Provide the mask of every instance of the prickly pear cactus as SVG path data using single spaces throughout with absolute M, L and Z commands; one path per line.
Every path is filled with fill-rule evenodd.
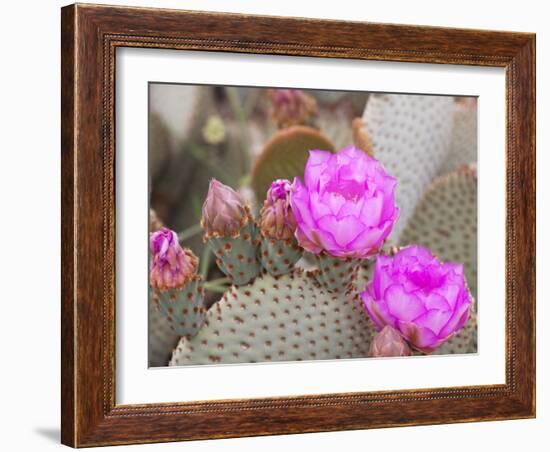
M 453 123 L 453 128 L 449 153 L 440 170 L 439 174 L 444 175 L 466 164 L 474 164 L 477 160 L 477 102 L 471 98 L 467 98 L 456 102 Z
M 258 248 L 257 229 L 253 222 L 249 221 L 241 230 L 238 237 L 234 238 L 228 237 L 212 237 L 208 239 L 208 242 L 214 252 L 218 266 L 232 281 L 236 285 L 241 285 L 246 284 L 252 280 L 257 275 L 260 270 L 256 257 Z
M 268 142 L 258 157 L 253 168 L 251 178 L 251 185 L 258 200 L 263 200 L 272 181 L 279 179 L 287 179 L 291 180 L 295 177 L 302 177 L 305 165 L 309 155 L 309 150 L 318 149 L 334 151 L 334 146 L 322 133 L 315 129 L 303 126 L 293 126 L 277 131 Z
M 152 295 L 151 291 L 149 296 L 148 329 L 148 363 L 150 367 L 156 367 L 167 366 L 173 351 L 179 340 L 180 336 L 170 329 L 165 318 L 152 300 Z
M 195 275 L 185 286 L 164 291 L 153 291 L 153 302 L 163 315 L 170 329 L 180 336 L 190 337 L 196 334 L 202 325 L 204 320 L 206 309 L 203 303 L 204 292 L 200 275 Z
M 319 283 L 327 288 L 330 292 L 339 293 L 348 291 L 352 287 L 358 272 L 361 261 L 357 259 L 348 258 L 342 259 L 333 257 L 324 252 L 314 256 L 317 266 L 319 270 L 315 276 Z
M 437 178 L 425 193 L 412 215 L 408 225 L 402 235 L 402 242 L 407 243 L 416 243 L 428 247 L 442 260 L 459 262 L 464 264 L 466 278 L 473 297 L 477 299 L 477 173 L 476 166 L 465 166 L 447 175 Z
M 196 336 L 190 339 L 182 338 L 174 351 L 170 365 L 175 366 L 191 364 L 238 363 L 269 361 L 292 361 L 367 357 L 374 330 L 356 290 L 351 290 L 345 294 L 332 294 L 318 284 L 314 274 L 297 270 L 278 278 L 265 273 L 246 286 L 230 288 L 218 303 L 211 307 L 207 314 L 205 324 Z
M 399 182 L 396 191 L 396 203 L 401 209 L 400 218 L 393 230 L 392 237 L 395 241 L 401 242 L 400 237 L 411 216 L 418 201 L 433 179 L 439 172 L 442 165 L 449 153 L 453 123 L 453 113 L 455 102 L 453 97 L 373 94 L 369 98 L 363 118 L 369 135 L 373 143 L 374 155 Z
M 169 365 L 176 366 L 204 364 L 313 360 L 369 357 L 374 328 L 359 295 L 369 280 L 369 261 L 338 262 L 335 267 L 333 259 L 310 258 L 291 240 L 278 240 L 260 233 L 257 228 L 260 223 L 251 218 L 246 231 L 240 230 L 237 244 L 232 242 L 235 236 L 209 238 L 208 243 L 216 255 L 218 267 L 230 277 L 232 285 L 204 315 L 204 323 L 195 335 L 187 334 L 180 338 L 171 355 Z M 371 95 L 362 120 L 347 121 L 345 133 L 341 134 L 340 120 L 331 124 L 320 114 L 318 125 L 331 140 L 314 128 L 294 125 L 276 132 L 256 160 L 251 177 L 251 185 L 258 203 L 265 198 L 270 184 L 277 179 L 302 177 L 309 149 L 335 150 L 331 142 L 352 141 L 360 148 L 374 155 L 398 181 L 396 204 L 401 208 L 401 216 L 386 244 L 406 245 L 413 243 L 427 247 L 443 261 L 456 261 L 464 264 L 466 278 L 473 297 L 477 298 L 477 221 L 476 198 L 477 176 L 475 167 L 467 166 L 456 170 L 457 165 L 475 160 L 475 110 L 468 104 L 458 104 L 450 97 Z M 441 345 L 433 354 L 471 353 L 477 351 L 477 323 L 475 307 L 472 308 L 469 322 L 454 337 Z M 150 340 L 150 360 L 163 361 L 158 345 L 163 341 Z M 240 247 L 243 238 L 250 238 L 250 246 L 243 252 Z M 313 264 L 313 271 L 300 268 L 306 260 Z
M 291 239 L 279 240 L 271 238 L 263 237 L 261 241 L 260 250 L 260 261 L 264 269 L 274 276 L 280 276 L 289 273 L 294 267 L 294 266 L 302 256 L 302 249 L 297 245 L 296 241 Z

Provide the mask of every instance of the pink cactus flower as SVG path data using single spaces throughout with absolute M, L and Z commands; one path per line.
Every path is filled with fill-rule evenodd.
M 396 329 L 411 346 L 424 353 L 432 352 L 462 329 L 469 317 L 470 308 L 473 300 L 466 283 L 462 264 L 440 262 L 430 251 L 417 245 L 412 245 L 402 249 L 394 257 L 379 255 L 376 261 L 371 281 L 361 295 L 368 313 L 378 330 L 388 325 Z
M 387 325 L 375 336 L 371 344 L 370 351 L 370 355 L 373 357 L 389 357 L 410 356 L 412 352 L 409 346 L 397 330 Z
M 250 214 L 248 206 L 245 204 L 240 194 L 230 187 L 225 185 L 214 179 L 212 179 L 209 186 L 209 190 L 205 201 L 202 208 L 202 216 L 201 225 L 205 231 L 205 239 L 212 237 L 228 237 L 235 238 L 239 236 L 241 228 L 250 220 Z
M 152 254 L 152 258 L 150 272 L 150 283 L 152 287 L 161 291 L 183 287 L 195 274 L 198 262 L 197 257 L 188 249 L 184 249 L 179 245 L 177 234 L 173 231 L 165 227 L 150 234 L 150 250 Z
M 329 255 L 340 258 L 350 257 L 363 258 L 376 254 L 391 231 L 399 215 L 399 210 L 395 205 L 395 195 L 396 179 L 388 175 L 380 163 L 361 150 L 351 146 L 335 154 L 319 150 L 312 150 L 306 165 L 303 184 L 298 178 L 294 179 L 292 188 L 291 207 L 296 219 L 297 227 L 295 235 L 300 245 L 308 251 L 318 255 L 325 250 Z
M 296 228 L 296 222 L 290 206 L 291 182 L 284 179 L 278 179 L 272 183 L 267 193 L 266 199 L 260 213 L 260 226 L 263 234 L 268 237 L 280 240 L 285 240 L 294 237 L 294 233 Z

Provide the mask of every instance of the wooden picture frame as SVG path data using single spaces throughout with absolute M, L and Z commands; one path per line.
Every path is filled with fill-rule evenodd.
M 62 8 L 62 378 L 62 443 L 76 447 L 311 432 L 523 418 L 535 417 L 535 38 L 533 34 L 320 20 L 87 5 L 76 4 Z M 393 61 L 503 67 L 506 71 L 506 369 L 506 383 L 499 385 L 317 395 L 310 396 L 133 405 L 115 404 L 115 104 L 115 51 L 120 46 Z

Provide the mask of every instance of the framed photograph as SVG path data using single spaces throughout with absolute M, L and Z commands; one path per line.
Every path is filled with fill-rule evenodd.
M 75 4 L 62 8 L 62 443 L 77 447 L 524 418 L 535 417 L 535 38 L 533 34 Z

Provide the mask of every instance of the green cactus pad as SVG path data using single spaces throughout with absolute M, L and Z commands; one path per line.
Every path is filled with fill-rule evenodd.
M 439 172 L 440 175 L 444 175 L 466 164 L 474 164 L 477 160 L 477 112 L 476 103 L 470 100 L 456 103 L 454 115 L 454 123 L 450 147 L 450 151 Z
M 294 267 L 297 261 L 301 258 L 303 251 L 297 244 L 296 239 L 280 240 L 274 239 L 272 238 L 262 237 L 260 247 L 260 260 L 263 267 L 273 276 L 280 276 L 289 273 Z
M 293 126 L 278 131 L 273 135 L 257 158 L 252 171 L 251 184 L 257 199 L 263 200 L 272 181 L 281 178 L 291 180 L 295 177 L 303 178 L 304 169 L 310 150 L 316 149 L 335 151 L 333 144 L 321 133 L 317 130 L 309 127 L 299 126 Z
M 168 328 L 179 336 L 191 337 L 195 335 L 202 325 L 205 317 L 206 310 L 203 304 L 203 292 L 201 277 L 197 275 L 181 288 L 163 291 L 153 290 L 153 301 L 168 322 Z
M 265 273 L 256 279 L 253 284 L 242 287 L 231 287 L 224 295 L 220 301 L 211 307 L 207 314 L 205 324 L 196 336 L 190 339 L 182 338 L 173 353 L 170 365 L 174 366 L 223 363 L 245 363 L 269 361 L 294 361 L 368 357 L 370 344 L 374 333 L 373 325 L 366 313 L 359 295 L 355 290 L 344 294 L 332 294 L 318 284 L 314 274 L 296 270 L 286 275 L 277 278 Z
M 467 282 L 474 299 L 477 299 L 477 171 L 475 166 L 465 166 L 445 176 L 437 178 L 426 192 L 415 210 L 407 227 L 403 232 L 401 242 L 405 244 L 415 243 L 427 247 L 440 259 L 444 261 L 452 261 L 464 264 L 464 269 Z
M 363 118 L 369 136 L 373 144 L 374 156 L 381 161 L 388 172 L 397 179 L 396 202 L 400 209 L 400 217 L 393 229 L 392 236 L 399 243 L 406 244 L 401 238 L 402 232 L 412 215 L 418 201 L 439 171 L 449 154 L 453 125 L 454 99 L 450 96 L 431 96 L 372 94 L 369 98 Z
M 319 271 L 316 275 L 318 282 L 332 292 L 345 292 L 351 288 L 355 280 L 361 260 L 349 258 L 343 259 L 333 257 L 323 252 L 318 255 L 314 255 Z
M 179 340 L 180 336 L 170 329 L 166 320 L 156 305 L 153 301 L 153 295 L 151 289 L 149 299 L 148 336 L 148 362 L 150 367 L 154 367 L 167 366 L 174 348 Z
M 238 286 L 243 285 L 248 283 L 257 276 L 260 270 L 260 265 L 257 260 L 257 256 L 259 245 L 257 228 L 251 219 L 241 230 L 238 238 L 224 238 L 212 237 L 207 240 L 216 256 L 216 262 L 218 266 L 227 276 L 231 278 L 233 284 Z

